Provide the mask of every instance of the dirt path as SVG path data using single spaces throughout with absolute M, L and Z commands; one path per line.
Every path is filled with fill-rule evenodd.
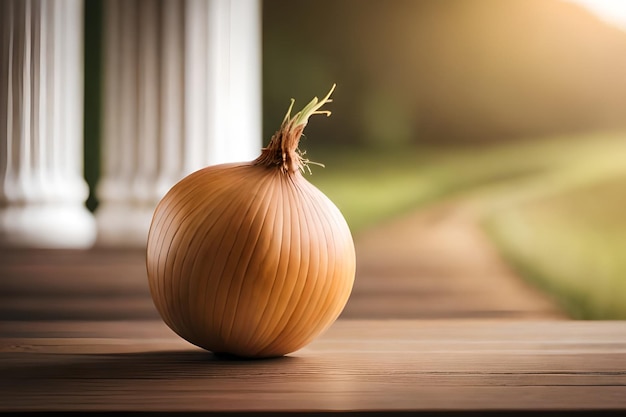
M 470 205 L 460 202 L 444 203 L 398 218 L 362 233 L 355 238 L 357 254 L 357 276 L 352 296 L 342 317 L 403 318 L 509 318 L 529 319 L 546 318 L 567 318 L 547 297 L 526 283 L 503 261 L 479 228 Z

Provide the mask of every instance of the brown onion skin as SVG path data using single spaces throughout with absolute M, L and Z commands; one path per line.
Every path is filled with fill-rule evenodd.
M 211 166 L 192 173 L 175 185 L 164 197 L 155 210 L 148 238 L 146 262 L 150 289 L 154 303 L 165 323 L 181 337 L 193 344 L 213 352 L 253 358 L 276 357 L 295 352 L 308 344 L 330 326 L 341 313 L 351 293 L 356 269 L 354 244 L 347 223 L 338 209 L 324 194 L 305 179 L 300 172 L 250 162 Z

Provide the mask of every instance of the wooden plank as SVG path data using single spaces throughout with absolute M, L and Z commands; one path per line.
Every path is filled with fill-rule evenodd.
M 32 250 L 0 248 L 0 316 L 6 320 L 54 320 L 82 319 L 97 320 L 126 319 L 157 319 L 158 315 L 150 296 L 145 265 L 145 251 L 138 249 L 108 249 L 102 248 L 86 250 Z
M 339 320 L 323 335 L 307 347 L 284 358 L 254 361 L 222 359 L 189 344 L 174 334 L 161 321 L 41 322 L 3 322 L 0 332 L 0 411 L 80 410 L 103 411 L 280 411 L 441 411 L 626 410 L 626 322 L 616 321 L 599 322 L 507 320 Z

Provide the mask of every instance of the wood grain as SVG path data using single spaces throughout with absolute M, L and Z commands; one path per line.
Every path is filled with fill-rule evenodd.
M 563 411 L 626 411 L 626 322 L 614 321 L 601 322 L 508 320 L 342 320 L 306 348 L 279 359 L 250 361 L 219 358 L 187 343 L 175 335 L 160 321 L 112 321 L 2 322 L 0 332 L 0 411 L 109 411 L 300 412 L 370 411 L 384 413 L 392 412 Z

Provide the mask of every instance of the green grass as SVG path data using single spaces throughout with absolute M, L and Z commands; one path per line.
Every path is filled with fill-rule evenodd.
M 579 319 L 626 319 L 626 261 L 623 253 L 626 247 L 626 138 L 624 134 L 605 135 L 597 134 L 581 138 L 583 142 L 570 147 L 569 156 L 548 172 L 516 189 L 490 195 L 485 201 L 484 224 L 489 235 L 505 257 L 527 278 L 559 301 L 571 317 Z
M 559 301 L 572 317 L 580 319 L 626 319 L 626 218 L 626 176 L 604 180 L 594 184 L 535 200 L 503 211 L 487 219 L 487 229 L 506 257 L 528 278 Z
M 553 138 L 528 141 L 511 142 L 485 146 L 473 146 L 449 148 L 419 147 L 383 150 L 363 148 L 349 149 L 312 149 L 306 154 L 311 160 L 325 164 L 325 168 L 311 165 L 312 175 L 306 174 L 307 179 L 323 191 L 342 211 L 353 231 L 357 233 L 363 229 L 418 206 L 460 193 L 481 190 L 505 190 L 484 198 L 489 205 L 514 199 L 526 200 L 597 180 L 626 170 L 621 157 L 626 151 L 626 142 L 616 135 Z
M 471 189 L 516 178 L 535 175 L 546 169 L 550 159 L 521 159 L 515 158 L 521 148 L 527 148 L 523 143 L 498 146 L 449 149 L 422 147 L 384 150 L 361 148 L 356 149 L 322 150 L 307 155 L 311 160 L 324 163 L 326 168 L 311 165 L 312 175 L 306 175 L 307 179 L 319 188 L 340 208 L 354 233 L 399 214 L 422 205 Z
M 626 319 L 626 257 L 622 253 L 626 247 L 626 181 L 626 134 L 612 134 L 591 134 L 586 136 L 547 138 L 485 146 L 447 148 L 423 147 L 384 150 L 376 149 L 317 149 L 306 155 L 314 161 L 325 163 L 326 168 L 311 166 L 314 175 L 306 177 L 332 199 L 343 213 L 354 233 L 420 206 L 453 196 L 471 201 L 482 216 L 488 234 L 507 259 L 527 278 L 559 300 L 572 317 L 588 319 Z

